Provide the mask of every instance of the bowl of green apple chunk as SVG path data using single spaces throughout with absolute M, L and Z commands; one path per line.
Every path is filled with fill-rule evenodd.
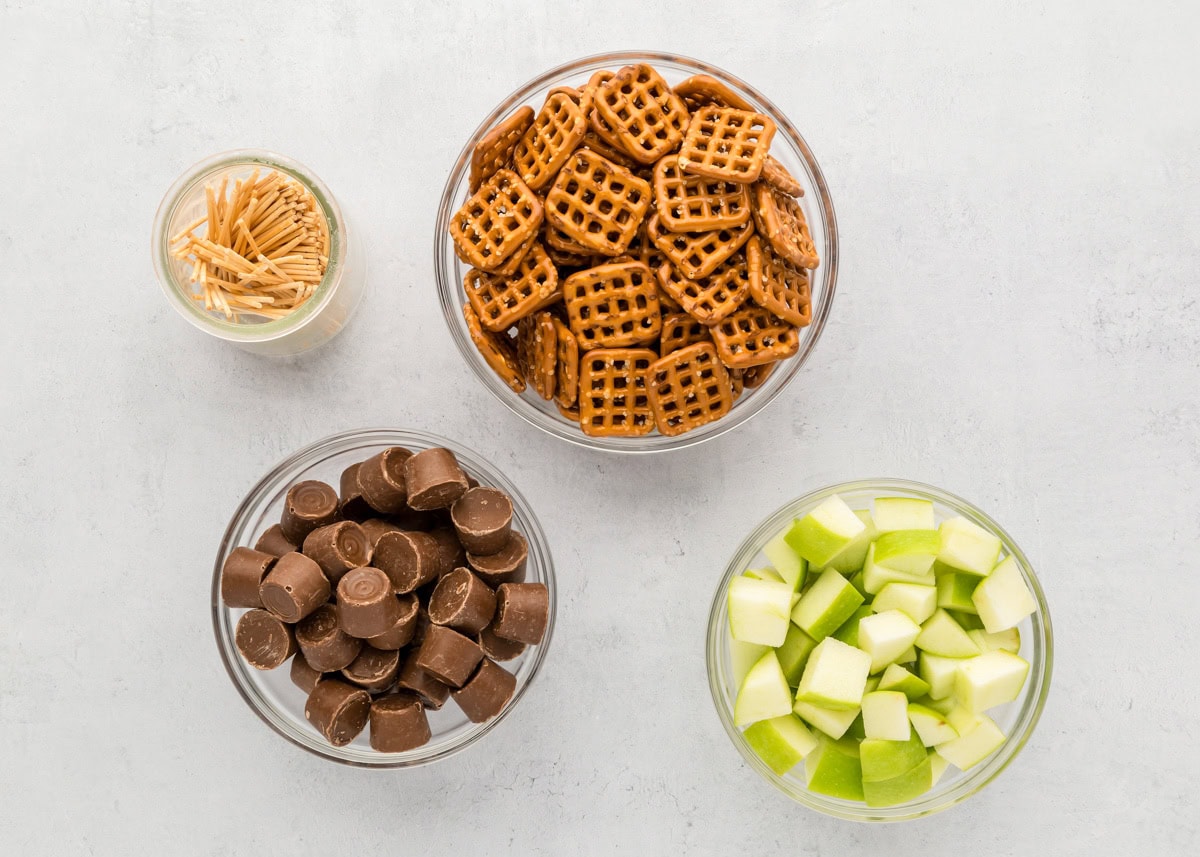
M 716 710 L 730 738 L 752 769 L 796 801 L 831 816 L 860 821 L 900 821 L 930 815 L 968 799 L 996 778 L 1013 760 L 1031 736 L 1047 698 L 1052 668 L 1052 632 L 1049 611 L 1035 572 L 1021 549 L 994 520 L 966 500 L 925 484 L 877 478 L 822 488 L 788 503 L 762 522 L 736 550 L 714 595 L 707 634 L 707 668 Z

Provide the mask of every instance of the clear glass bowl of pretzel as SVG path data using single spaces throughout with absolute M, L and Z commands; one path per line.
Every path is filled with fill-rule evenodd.
M 839 266 L 835 213 L 823 175 L 808 145 L 788 119 L 754 87 L 707 63 L 675 55 L 626 52 L 586 57 L 543 73 L 507 97 L 479 124 L 454 164 L 440 203 L 435 239 L 435 274 L 445 319 L 456 345 L 481 381 L 516 414 L 555 436 L 589 447 L 630 453 L 687 447 L 737 427 L 778 397 L 813 351 L 830 313 Z

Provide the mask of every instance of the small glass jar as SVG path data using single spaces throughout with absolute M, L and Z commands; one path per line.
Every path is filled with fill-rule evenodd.
M 359 303 L 366 285 L 366 256 L 357 234 L 351 232 L 341 208 L 326 185 L 309 169 L 285 156 L 264 150 L 240 149 L 215 155 L 192 166 L 175 181 L 161 202 L 154 220 L 152 253 L 159 282 L 172 306 L 194 326 L 208 334 L 255 353 L 277 356 L 295 355 L 326 343 L 344 328 Z M 208 310 L 191 296 L 196 292 L 190 280 L 191 265 L 171 255 L 170 240 L 205 212 L 205 186 L 249 178 L 257 170 L 277 170 L 295 179 L 312 193 L 324 215 L 329 231 L 329 261 L 323 277 L 313 294 L 295 310 L 281 319 L 243 322 L 230 321 L 221 313 Z

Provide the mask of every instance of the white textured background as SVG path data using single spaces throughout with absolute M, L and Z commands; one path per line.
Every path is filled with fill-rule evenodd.
M 1200 167 L 1200 14 L 1195 2 L 750 2 L 716 4 L 515 2 L 0 2 L 0 574 L 0 852 L 7 854 L 520 854 L 1065 855 L 1194 853 L 1200 839 L 1200 675 L 1196 672 L 1200 474 Z M 430 260 L 435 204 L 453 159 L 482 114 L 537 71 L 587 53 L 638 46 L 707 58 L 754 83 L 794 119 L 825 169 L 842 228 L 842 271 L 831 327 L 787 395 L 745 428 L 700 448 L 646 459 L 590 454 L 536 433 L 484 392 L 453 348 L 436 304 Z M 783 501 L 823 483 L 874 474 L 919 478 L 969 497 L 1004 523 L 1040 570 L 1057 631 L 1054 685 L 1041 725 L 1017 763 L 974 800 L 933 819 L 887 828 L 838 823 L 789 803 L 744 766 L 713 715 L 702 658 L 706 609 L 723 564 L 745 531 Z M 482 745 L 432 768 L 384 774 L 345 769 L 310 757 L 266 730 L 237 697 L 217 659 L 208 618 L 209 572 L 219 535 L 244 491 L 279 457 L 332 431 L 391 423 L 442 432 L 497 459 L 539 510 L 560 567 L 560 625 L 544 670 L 518 711 Z M 372 281 L 360 313 L 342 338 L 305 358 L 270 363 L 206 339 L 174 315 L 154 283 L 149 252 L 151 217 L 164 190 L 187 165 L 213 152 L 244 145 L 277 149 L 312 167 L 330 185 L 367 240 Z

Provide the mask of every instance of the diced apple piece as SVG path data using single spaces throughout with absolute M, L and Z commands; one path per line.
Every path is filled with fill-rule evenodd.
M 961 571 L 981 577 L 988 576 L 996 564 L 1002 547 L 1000 538 L 962 516 L 958 516 L 942 522 L 939 528 L 940 545 L 937 555 L 938 561 Z
M 932 760 L 927 756 L 917 766 L 898 776 L 884 781 L 863 781 L 864 802 L 870 807 L 881 807 L 894 806 L 915 799 L 928 791 L 933 785 Z
M 863 618 L 872 615 L 872 611 L 869 605 L 862 605 L 830 636 L 849 645 L 858 647 L 859 633 L 859 624 Z
M 937 597 L 937 606 L 943 608 L 969 614 L 973 614 L 977 612 L 971 597 L 981 578 L 966 573 L 952 572 L 937 577 L 936 593 Z
M 987 758 L 1005 742 L 1005 735 L 990 718 L 981 715 L 967 731 L 960 730 L 959 737 L 937 746 L 936 753 L 961 770 L 965 771 Z
M 796 702 L 808 702 L 823 707 L 838 710 L 856 709 L 860 706 L 870 668 L 871 658 L 864 652 L 832 638 L 826 638 L 817 645 L 805 666 L 796 695 Z
M 851 575 L 848 579 L 851 585 L 865 598 L 868 593 L 865 588 L 863 580 L 863 573 L 861 570 Z
M 771 648 L 758 644 L 746 643 L 730 638 L 730 652 L 731 668 L 734 684 L 740 686 L 751 668 Z
M 791 620 L 809 635 L 819 642 L 839 628 L 863 602 L 863 596 L 858 593 L 841 574 L 832 569 L 826 569 L 802 596 L 791 613 Z
M 865 510 L 853 510 L 855 515 L 863 522 L 865 529 L 860 533 L 841 551 L 828 562 L 826 567 L 834 569 L 844 574 L 849 574 L 860 570 L 864 563 L 867 551 L 870 545 L 878 536 L 878 532 L 874 525 L 870 512 Z
M 793 711 L 811 726 L 833 739 L 840 739 L 845 735 L 851 726 L 859 716 L 860 712 L 857 708 L 844 711 L 828 709 L 805 702 L 796 702 Z
M 807 562 L 786 542 L 787 530 L 784 530 L 771 539 L 762 550 L 782 580 L 790 585 L 794 592 L 802 588 L 806 576 Z
M 990 633 L 996 633 L 1016 626 L 1022 620 L 1036 611 L 1037 605 L 1025 582 L 1015 559 L 1011 556 L 1004 559 L 976 589 L 972 598 L 985 629 Z
M 875 692 L 878 688 L 881 676 L 873 675 L 868 677 L 864 690 L 864 695 L 868 693 Z
M 804 667 L 817 643 L 795 624 L 789 623 L 788 631 L 783 644 L 776 649 L 776 653 L 788 684 L 793 687 L 798 684 Z
M 956 658 L 970 657 L 979 654 L 978 647 L 946 611 L 939 608 L 921 627 L 920 633 L 915 642 L 916 648 L 933 655 Z
M 1029 671 L 1029 664 L 1023 658 L 1005 651 L 993 651 L 963 661 L 958 670 L 955 681 L 955 695 L 968 710 L 978 714 L 997 705 L 1011 702 L 1019 696 Z
M 728 610 L 731 634 L 735 640 L 774 647 L 782 644 L 786 635 L 789 623 L 792 591 L 787 584 L 775 581 L 758 580 L 742 576 L 734 578 L 730 583 L 728 593 Z
M 748 744 L 772 771 L 780 775 L 786 773 L 817 747 L 818 740 L 795 715 L 790 714 L 756 722 L 746 729 L 743 734 Z
M 882 612 L 895 609 L 903 612 L 917 624 L 921 624 L 931 617 L 937 608 L 938 589 L 933 586 L 909 583 L 891 582 L 884 585 L 879 591 L 871 605 L 874 612 Z
M 891 664 L 884 670 L 878 685 L 878 690 L 889 690 L 903 692 L 908 700 L 916 700 L 927 694 L 930 688 L 928 683 L 911 672 L 898 664 Z
M 927 696 L 921 699 L 917 700 L 917 704 L 930 708 L 939 713 L 948 716 L 950 712 L 960 707 L 956 698 L 952 694 L 937 700 Z
M 741 576 L 757 580 L 763 580 L 775 582 L 784 582 L 782 577 L 772 568 L 762 568 L 760 569 L 747 569 Z
M 861 533 L 865 530 L 865 525 L 838 495 L 834 495 L 821 503 L 806 515 L 795 522 L 784 538 L 796 553 L 813 565 L 823 568 Z
M 949 722 L 945 714 L 936 710 L 913 702 L 907 706 L 907 715 L 925 747 L 932 747 L 958 737 L 958 732 Z
M 836 741 L 823 738 L 819 740 L 818 746 L 805 760 L 805 771 L 806 785 L 810 791 L 846 800 L 859 801 L 864 799 L 861 768 L 857 743 L 852 740 Z
M 864 694 L 862 702 L 862 712 L 865 737 L 895 741 L 908 741 L 910 734 L 910 724 L 908 718 L 908 699 L 903 693 L 894 691 L 877 691 Z
M 876 529 L 881 533 L 903 530 L 935 530 L 936 526 L 933 501 L 904 497 L 877 497 L 874 502 L 874 517 Z
M 949 767 L 949 763 L 935 752 L 930 754 L 929 759 L 931 766 L 931 770 L 932 780 L 931 787 L 936 785 Z
M 955 621 L 966 631 L 979 630 L 983 630 L 983 624 L 976 612 L 966 612 L 954 610 L 946 610 Z
M 926 574 L 931 571 L 939 544 L 937 532 L 932 530 L 918 530 L 910 529 L 883 533 L 874 543 L 874 561 L 878 565 L 913 576 Z
M 876 543 L 872 543 L 863 565 L 861 587 L 867 594 L 874 594 L 880 592 L 885 585 L 891 582 L 908 583 L 935 586 L 936 579 L 932 572 L 915 575 L 889 568 L 875 562 Z
M 918 653 L 915 646 L 909 646 L 911 647 L 897 659 L 896 664 L 916 664 L 918 657 Z
M 1014 654 L 1020 653 L 1020 631 L 1016 628 L 1011 628 L 991 635 L 983 629 L 966 631 L 983 653 L 994 651 L 1004 651 Z
M 867 738 L 862 741 L 859 747 L 864 780 L 875 781 L 883 781 L 900 775 L 910 770 L 926 758 L 928 754 L 919 737 L 911 733 L 909 738 L 903 741 L 894 741 Z
M 860 621 L 858 631 L 858 646 L 871 657 L 871 673 L 882 671 L 885 667 L 894 662 L 912 645 L 922 631 L 921 626 L 917 625 L 909 616 L 898 610 L 889 610 L 884 612 L 871 614 Z
M 920 655 L 918 673 L 921 678 L 930 685 L 929 696 L 934 699 L 943 699 L 953 694 L 955 677 L 962 659 L 942 657 L 924 652 Z
M 768 651 L 751 668 L 742 683 L 735 701 L 734 712 L 735 725 L 742 726 L 762 720 L 786 715 L 792 711 L 791 690 L 787 683 L 774 651 Z

